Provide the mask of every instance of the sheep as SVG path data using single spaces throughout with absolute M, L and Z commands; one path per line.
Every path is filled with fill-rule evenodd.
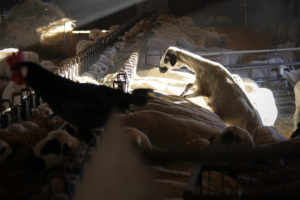
M 31 112 L 32 114 L 32 118 L 33 120 L 42 130 L 49 131 L 59 128 L 64 122 L 64 121 L 61 117 L 57 116 L 58 115 L 53 116 L 54 114 L 47 104 L 41 104 L 36 108 L 32 108 Z
M 230 125 L 236 125 L 244 128 L 251 133 L 258 126 L 262 125 L 262 121 L 258 113 L 245 93 L 234 79 L 228 70 L 220 64 L 203 58 L 202 57 L 184 50 L 174 47 L 169 47 L 161 59 L 159 69 L 161 73 L 166 73 L 170 69 L 176 69 L 185 66 L 194 72 L 196 77 L 194 83 L 189 83 L 181 95 L 186 98 L 196 97 L 201 95 L 206 97 L 209 104 L 214 112 L 226 123 Z M 194 93 L 186 95 L 184 94 L 194 85 L 198 87 Z
M 268 77 L 269 78 L 277 78 L 278 73 L 279 72 L 275 70 L 271 70 L 268 68 L 263 68 L 261 69 L 254 69 L 250 70 L 249 74 L 245 75 L 248 77 L 255 80 L 260 79 L 264 79 Z M 267 64 L 278 64 L 280 67 L 281 63 L 284 63 L 283 59 L 279 58 L 270 58 L 266 60 L 255 60 L 250 62 L 249 64 L 258 65 L 261 67 L 265 66 Z
M 151 151 L 153 147 L 148 137 L 141 131 L 135 128 L 131 127 L 126 127 L 122 129 L 124 130 L 123 131 L 131 140 L 131 141 L 139 147 L 140 147 L 141 151 Z
M 76 47 L 76 55 L 77 55 L 81 52 L 85 50 L 89 47 L 93 45 L 94 43 L 93 41 L 85 40 L 81 40 L 77 42 Z
M 65 131 L 61 130 L 56 130 L 50 132 L 47 137 L 42 140 L 37 144 L 33 147 L 33 152 L 37 158 L 41 158 L 44 162 L 45 168 L 49 168 L 57 166 L 63 162 L 65 156 L 67 156 L 75 154 L 78 152 L 80 145 L 80 141 Z
M 111 33 L 119 29 L 120 29 L 121 26 L 119 25 L 113 25 L 109 27 L 109 32 Z
M 27 121 L 20 124 L 21 123 L 15 123 L 8 127 L 0 131 L 0 138 L 9 144 L 10 144 L 14 152 L 24 151 L 24 153 L 29 153 L 33 147 L 35 145 L 43 138 L 46 136 L 47 132 L 43 130 L 35 123 L 31 121 Z
M 89 39 L 92 41 L 96 41 L 106 36 L 108 33 L 102 30 L 96 29 L 91 29 L 89 35 Z
M 75 81 L 81 83 L 88 83 L 96 85 L 99 85 L 99 82 L 89 75 L 85 73 L 86 74 L 84 74 L 80 76 L 75 76 L 73 81 Z
M 40 65 L 44 68 L 52 72 L 56 71 L 58 68 L 57 64 L 56 66 L 52 61 L 46 60 L 44 60 L 40 62 Z
M 299 81 L 295 84 L 294 88 L 295 102 L 295 110 L 293 118 L 294 118 L 294 130 L 298 129 L 297 128 L 298 121 L 298 117 L 300 110 L 300 81 Z
M 230 150 L 238 148 L 242 148 L 249 149 L 254 148 L 255 145 L 252 137 L 249 132 L 244 129 L 241 128 L 236 126 L 229 126 L 224 129 L 221 134 L 218 135 L 212 138 L 211 139 L 211 143 L 210 148 L 216 150 Z
M 284 77 L 292 87 L 294 87 L 296 83 L 300 80 L 300 69 L 295 70 L 285 71 L 283 75 Z
M 149 22 L 144 20 L 141 20 L 133 26 L 130 30 L 124 33 L 125 38 L 128 40 L 133 38 L 139 33 L 144 31 L 147 26 L 148 26 Z
M 253 138 L 255 145 L 268 144 L 279 142 L 281 142 L 287 140 L 284 136 L 280 134 L 278 130 L 274 127 L 270 126 L 260 126 L 255 129 L 253 134 Z
M 184 107 L 180 109 L 176 107 L 172 112 L 172 107 L 166 106 L 157 106 L 154 111 L 152 107 L 150 110 L 143 110 L 128 114 L 119 116 L 124 125 L 124 126 L 133 127 L 141 131 L 147 135 L 154 146 L 161 149 L 190 152 L 188 151 L 197 151 L 202 150 L 208 147 L 209 143 L 208 139 L 219 134 L 226 126 L 219 121 L 218 122 L 218 117 L 213 115 L 213 113 L 207 113 L 195 112 L 200 115 L 197 121 L 195 119 L 184 114 L 186 112 L 193 116 L 193 111 L 185 111 Z M 159 108 L 166 110 L 168 110 L 169 113 L 161 112 L 160 113 Z M 172 114 L 170 113 L 176 113 L 178 114 Z
M 117 41 L 119 42 L 115 42 L 113 45 L 114 48 L 120 51 L 121 50 L 122 50 L 126 47 L 126 43 L 121 41 Z

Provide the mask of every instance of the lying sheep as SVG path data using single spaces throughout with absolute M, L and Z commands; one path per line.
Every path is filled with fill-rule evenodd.
M 109 33 L 99 29 L 91 29 L 89 35 L 89 39 L 93 41 L 96 41 L 104 37 Z
M 93 45 L 94 43 L 93 41 L 85 40 L 79 40 L 81 41 L 77 42 L 76 47 L 76 55 L 77 55 L 81 52 L 85 50 L 89 47 Z
M 32 111 L 32 118 L 35 123 L 37 123 L 42 130 L 49 131 L 59 128 L 64 122 L 64 121 L 61 117 L 57 116 L 58 115 L 53 116 L 54 114 L 53 112 L 47 104 L 41 104 L 36 108 L 32 108 L 31 113 Z
M 135 128 L 130 127 L 127 127 L 123 128 L 124 133 L 130 138 L 132 142 L 138 146 L 141 150 L 142 151 L 146 151 L 150 152 L 151 151 L 153 147 L 148 137 L 141 131 Z
M 169 47 L 161 59 L 159 69 L 161 73 L 166 73 L 170 69 L 174 69 L 186 66 L 196 74 L 195 82 L 188 84 L 186 88 L 181 95 L 186 98 L 201 96 L 205 96 L 208 103 L 216 114 L 218 114 L 225 123 L 232 125 L 236 125 L 244 128 L 251 133 L 258 126 L 262 125 L 262 122 L 258 113 L 245 93 L 238 84 L 227 69 L 218 63 L 205 59 L 197 55 L 175 47 Z M 187 95 L 184 94 L 195 84 L 197 88 L 194 93 Z
M 293 88 L 300 79 L 300 69 L 296 69 L 298 70 L 294 70 L 286 71 L 283 76 L 284 76 L 284 77 L 289 83 Z
M 44 137 L 46 136 L 46 132 L 40 128 L 37 124 L 31 121 L 26 121 L 28 122 L 19 123 L 15 123 L 8 127 L 0 131 L 0 138 L 7 142 L 8 143 L 15 149 L 15 148 L 19 148 L 21 146 L 27 146 L 31 148 L 39 141 Z
M 40 65 L 44 68 L 52 72 L 56 71 L 58 68 L 57 64 L 56 66 L 52 61 L 46 60 L 44 60 L 40 62 Z
M 222 131 L 222 133 L 212 138 L 210 148 L 217 150 L 229 150 L 239 148 L 254 148 L 254 142 L 252 136 L 245 130 L 239 127 L 235 126 L 231 126 L 226 128 Z
M 261 118 L 263 125 L 268 126 L 273 126 L 277 118 L 278 114 L 278 112 L 275 100 L 273 93 L 270 89 L 266 88 L 261 88 L 257 85 L 255 81 L 252 80 L 247 78 L 243 78 L 243 84 L 245 88 L 248 97 L 252 104 L 259 114 Z
M 158 148 L 169 150 L 181 151 L 185 152 L 202 150 L 208 147 L 209 143 L 208 139 L 221 133 L 225 126 L 217 115 L 205 109 L 191 106 L 187 106 L 180 104 L 176 104 L 160 100 L 161 99 L 155 99 L 135 112 L 125 115 L 121 115 L 120 118 L 124 125 L 125 126 L 135 128 L 144 133 L 150 140 L 152 145 Z
M 284 136 L 280 134 L 278 130 L 274 127 L 270 126 L 261 126 L 259 127 L 258 127 L 254 130 L 253 137 L 254 142 L 256 145 L 271 144 L 273 143 L 280 142 L 287 140 Z
M 255 60 L 250 62 L 249 64 L 252 65 L 260 65 L 258 66 L 262 68 L 260 69 L 252 69 L 248 72 L 250 73 L 245 74 L 245 76 L 255 80 L 269 78 L 273 79 L 277 78 L 278 72 L 264 67 L 265 66 L 268 64 L 276 64 L 280 65 L 285 62 L 280 58 L 268 58 L 270 59 L 262 60 Z
M 61 164 L 64 159 L 65 156 L 67 156 L 75 154 L 79 149 L 80 145 L 80 141 L 75 138 L 65 131 L 61 130 L 57 130 L 55 131 L 51 131 L 46 138 L 45 138 L 38 143 L 33 149 L 33 151 L 36 157 L 41 158 L 44 162 L 46 168 L 50 168 L 58 165 Z

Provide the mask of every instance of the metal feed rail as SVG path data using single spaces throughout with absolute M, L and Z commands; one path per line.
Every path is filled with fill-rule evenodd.
M 118 37 L 122 35 L 126 31 L 130 29 L 140 18 L 132 18 L 125 23 L 118 29 L 106 36 L 97 41 L 95 44 L 82 52 L 79 55 L 65 60 L 60 63 L 57 71 L 53 72 L 71 80 L 75 76 L 79 75 L 89 69 L 87 68 L 96 62 L 100 53 L 107 47 L 116 41 Z M 12 100 L 14 100 L 16 96 L 21 96 L 21 102 L 16 105 L 11 104 L 9 100 L 0 100 L 0 129 L 3 129 L 12 124 L 26 120 L 31 120 L 31 108 L 37 107 L 41 103 L 31 103 L 36 100 L 31 100 L 33 99 L 42 100 L 34 94 L 34 92 L 27 88 L 23 90 L 30 91 L 27 95 L 23 95 L 23 91 L 19 93 L 14 94 Z M 2 109 L 6 106 L 8 105 L 8 109 Z M 27 105 L 32 105 L 31 107 Z
M 300 47 L 296 47 L 294 48 L 287 48 L 271 49 L 253 50 L 242 50 L 230 51 L 212 52 L 205 52 L 207 53 L 201 52 L 194 52 L 198 55 L 203 56 L 214 56 L 223 55 L 238 54 L 242 54 L 259 53 L 275 53 L 279 52 L 294 51 L 300 51 Z

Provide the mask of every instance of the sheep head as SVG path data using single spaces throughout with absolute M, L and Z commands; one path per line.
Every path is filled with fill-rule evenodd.
M 231 126 L 226 128 L 225 128 L 220 135 L 215 136 L 212 140 L 211 146 L 212 148 L 221 149 L 234 149 L 241 148 L 245 149 L 249 148 L 253 148 L 254 146 L 253 138 L 251 136 L 247 131 L 239 127 L 235 126 Z
M 181 67 L 176 65 L 177 63 L 177 52 L 175 47 L 169 47 L 161 59 L 160 64 L 160 65 L 159 69 L 161 73 L 166 73 L 168 70 L 169 69 Z
M 66 156 L 74 155 L 79 150 L 80 144 L 79 140 L 78 140 L 65 131 L 61 130 L 57 130 L 55 131 L 51 131 L 48 135 L 47 137 L 42 140 L 34 147 L 33 151 L 36 157 L 42 159 L 46 168 L 49 168 L 57 166 L 61 164 Z

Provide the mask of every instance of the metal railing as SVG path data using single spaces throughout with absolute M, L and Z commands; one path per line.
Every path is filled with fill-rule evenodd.
M 4 20 L 8 17 L 13 13 L 9 10 L 10 11 L 4 10 L 2 10 L 0 13 L 0 23 L 4 21 Z
M 63 77 L 73 80 L 74 77 L 79 75 L 88 70 L 89 67 L 97 61 L 101 52 L 107 47 L 113 44 L 118 38 L 120 36 L 138 21 L 141 18 L 132 18 L 124 24 L 118 29 L 104 37 L 98 40 L 94 45 L 83 51 L 77 56 L 67 59 L 63 61 L 59 64 L 58 69 L 54 73 L 58 74 Z M 38 106 L 42 100 L 30 89 L 26 88 L 19 93 L 14 93 L 11 100 L 2 100 L 0 103 L 1 106 L 0 111 L 0 128 L 2 129 L 14 123 L 22 121 L 31 119 L 31 109 Z M 15 105 L 10 102 L 15 102 L 17 97 L 21 99 L 20 103 Z M 26 96 L 24 93 L 25 91 L 29 91 Z

